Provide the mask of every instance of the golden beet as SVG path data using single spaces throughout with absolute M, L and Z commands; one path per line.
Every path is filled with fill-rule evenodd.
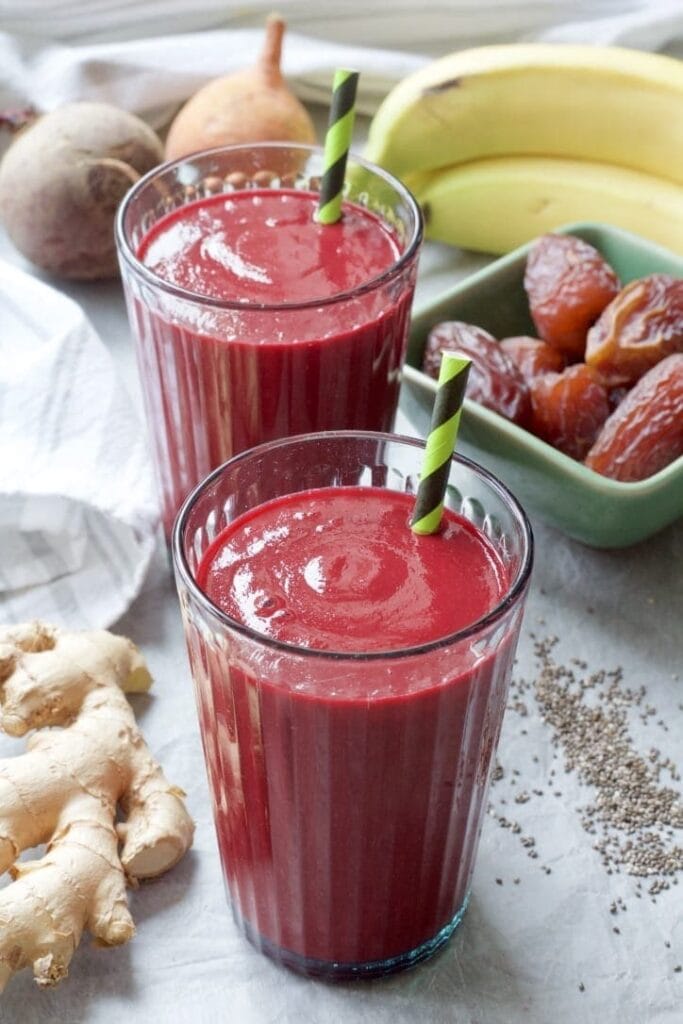
M 166 143 L 166 158 L 172 160 L 206 149 L 233 144 L 278 141 L 313 144 L 316 140 L 315 130 L 309 114 L 285 83 L 280 67 L 285 22 L 276 14 L 267 19 L 265 43 L 261 56 L 253 67 L 211 81 L 187 101 L 171 124 Z

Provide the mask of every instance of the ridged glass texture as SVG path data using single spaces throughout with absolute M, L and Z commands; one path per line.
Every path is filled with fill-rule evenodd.
M 320 303 L 263 304 L 210 300 L 168 285 L 144 267 L 136 256 L 145 233 L 164 215 L 200 198 L 246 190 L 283 187 L 319 191 L 322 155 L 317 149 L 274 144 L 230 147 L 193 156 L 151 172 L 133 187 L 121 208 L 117 222 L 117 243 L 129 318 L 134 338 L 166 536 L 183 499 L 209 472 L 235 454 L 271 439 L 312 431 L 346 429 L 390 430 L 395 417 L 422 231 L 419 208 L 405 188 L 386 173 L 354 158 L 347 163 L 345 198 L 372 211 L 392 228 L 401 253 L 395 263 L 370 286 L 363 286 Z M 267 169 L 285 163 L 300 169 L 282 177 Z
M 380 486 L 415 493 L 422 448 L 419 442 L 382 435 L 339 433 L 261 446 L 218 471 L 189 499 L 179 517 L 174 537 L 174 559 L 223 867 L 236 920 L 253 943 L 280 962 L 308 974 L 340 978 L 387 973 L 421 960 L 448 938 L 465 909 L 484 812 L 491 764 L 498 739 L 531 566 L 531 537 L 526 519 L 514 500 L 493 478 L 465 460 L 453 461 L 447 503 L 474 522 L 493 542 L 508 568 L 511 587 L 496 610 L 472 629 L 408 653 L 341 655 L 313 652 L 263 639 L 219 613 L 194 585 L 193 574 L 208 544 L 229 521 L 253 505 L 293 490 L 349 484 Z

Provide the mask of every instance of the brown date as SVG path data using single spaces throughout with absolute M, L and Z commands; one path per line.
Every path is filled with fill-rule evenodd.
M 561 352 L 540 339 L 527 336 L 513 336 L 500 340 L 500 346 L 503 350 L 515 363 L 525 379 L 529 382 L 535 377 L 547 372 L 561 372 L 565 367 L 565 358 Z
M 664 274 L 654 274 L 634 281 L 624 287 L 605 309 L 587 334 L 586 362 L 599 372 L 604 381 L 610 385 L 632 384 L 664 357 L 670 354 L 683 351 L 683 280 Z
M 581 363 L 569 367 L 560 374 L 550 373 L 535 378 L 530 385 L 533 414 L 532 432 L 574 459 L 583 460 L 610 412 L 607 390 L 586 365 Z
M 442 351 L 461 351 L 472 360 L 467 386 L 466 396 L 522 426 L 527 426 L 530 420 L 531 408 L 528 386 L 514 362 L 507 356 L 493 336 L 482 328 L 459 321 L 451 321 L 436 325 L 428 336 L 423 363 L 424 372 L 438 379 Z
M 524 286 L 528 296 L 531 315 L 540 338 L 575 360 L 583 358 L 588 329 L 619 291 L 619 281 L 614 271 L 594 246 L 572 235 L 546 234 L 536 240 L 529 252 L 524 279 Z
M 607 420 L 584 461 L 588 467 L 603 475 L 620 481 L 633 482 L 649 477 L 683 454 L 683 354 L 673 354 L 666 357 L 641 377 Z

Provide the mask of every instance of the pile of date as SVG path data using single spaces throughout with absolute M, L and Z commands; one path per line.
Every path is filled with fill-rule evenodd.
M 622 285 L 612 267 L 592 245 L 573 235 L 547 234 L 537 239 L 529 250 L 523 282 L 537 337 L 519 336 L 497 339 L 479 326 L 458 321 L 441 322 L 430 331 L 422 369 L 437 378 L 442 350 L 462 351 L 473 359 L 466 396 L 497 412 L 596 472 L 616 480 L 634 482 L 651 476 L 683 454 L 683 279 L 656 273 Z

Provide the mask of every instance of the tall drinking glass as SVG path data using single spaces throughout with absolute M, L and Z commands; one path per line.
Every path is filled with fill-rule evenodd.
M 153 170 L 132 188 L 118 212 L 116 235 L 129 319 L 134 336 L 166 534 L 184 497 L 206 474 L 231 456 L 261 442 L 304 432 L 341 429 L 390 430 L 395 416 L 422 230 L 419 207 L 403 185 L 386 172 L 352 155 L 347 163 L 342 220 L 337 225 L 321 226 L 315 219 L 323 162 L 322 152 L 316 148 L 276 143 L 227 147 L 194 155 Z
M 223 869 L 235 918 L 247 937 L 264 952 L 300 972 L 334 978 L 380 975 L 418 962 L 448 940 L 467 907 L 476 849 L 485 811 L 490 770 L 499 734 L 532 562 L 532 539 L 527 519 L 513 496 L 491 474 L 464 458 L 453 458 L 445 504 L 466 521 L 461 529 L 502 565 L 502 584 L 479 618 L 454 633 L 435 637 L 425 621 L 425 640 L 404 648 L 383 640 L 384 616 L 381 601 L 372 606 L 373 558 L 390 565 L 401 529 L 410 532 L 407 518 L 375 540 L 360 536 L 349 549 L 318 555 L 316 529 L 302 549 L 302 570 L 312 602 L 335 573 L 340 601 L 355 589 L 368 607 L 374 646 L 346 643 L 342 650 L 281 641 L 227 614 L 207 597 L 200 568 L 204 556 L 228 525 L 274 501 L 300 519 L 297 503 L 304 494 L 309 514 L 324 493 L 348 494 L 353 505 L 416 493 L 423 443 L 387 434 L 340 432 L 303 436 L 262 445 L 231 460 L 208 477 L 185 502 L 174 529 L 173 554 Z M 446 583 L 448 600 L 462 602 L 474 584 L 465 568 Z M 398 613 L 419 620 L 420 609 L 411 602 Z

